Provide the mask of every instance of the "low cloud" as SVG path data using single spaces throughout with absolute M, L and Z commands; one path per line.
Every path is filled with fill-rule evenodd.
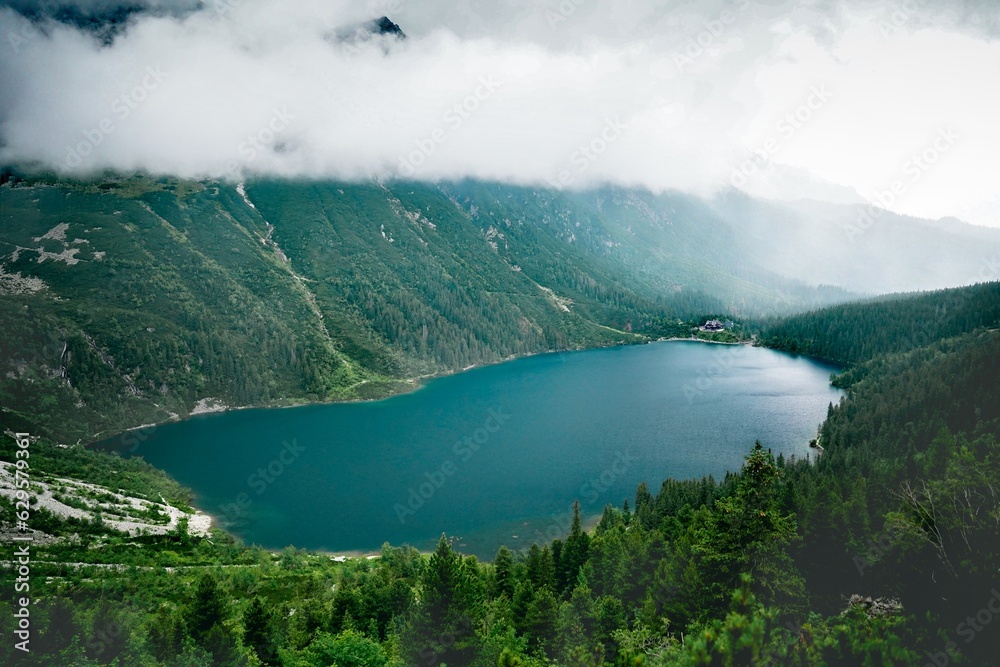
M 761 169 L 741 185 L 749 191 L 774 189 L 767 175 L 779 164 L 852 189 L 867 198 L 943 125 L 954 125 L 963 138 L 898 207 L 925 216 L 969 213 L 978 222 L 1000 224 L 988 177 L 1000 139 L 993 121 L 1000 113 L 994 82 L 1000 72 L 997 13 L 987 4 L 908 2 L 887 6 L 880 3 L 700 2 L 641 0 L 611 3 L 577 0 L 506 2 L 375 0 L 365 3 L 258 0 L 52 2 L 47 12 L 31 12 L 18 2 L 0 3 L 0 90 L 0 162 L 82 176 L 107 169 L 235 179 L 254 174 L 351 179 L 401 176 L 424 179 L 472 177 L 577 188 L 606 181 L 707 194 L 732 185 L 733 175 L 773 135 L 780 149 L 759 159 Z M 399 24 L 408 36 L 344 41 L 337 31 L 384 14 Z M 110 16 L 128 6 L 127 20 L 108 39 L 65 17 L 55 5 L 89 16 Z M 777 127 L 807 101 L 816 85 L 831 93 L 790 136 Z M 931 63 L 921 56 L 930 44 L 948 44 Z
M 87 16 L 92 17 L 103 17 L 119 15 L 126 13 L 144 13 L 182 15 L 201 9 L 206 5 L 200 0 L 129 0 L 124 2 L 120 0 L 2 0 L 0 7 L 8 7 L 26 16 L 33 17 Z

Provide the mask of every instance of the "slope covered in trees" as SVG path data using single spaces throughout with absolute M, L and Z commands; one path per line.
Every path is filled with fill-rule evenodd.
M 717 249 L 725 224 L 697 206 L 675 212 L 650 194 L 606 193 L 598 198 L 481 184 L 255 182 L 247 185 L 116 176 L 89 183 L 5 175 L 0 195 L 0 397 L 5 423 L 66 442 L 92 441 L 130 427 L 189 415 L 204 398 L 233 407 L 381 397 L 412 386 L 415 378 L 547 350 L 620 344 L 688 333 L 699 318 L 820 305 L 846 297 L 842 290 L 817 290 L 771 274 L 747 260 L 736 266 L 731 252 Z
M 278 555 L 235 544 L 217 532 L 211 541 L 182 534 L 133 538 L 109 534 L 102 526 L 44 524 L 61 541 L 38 548 L 33 584 L 40 601 L 32 619 L 44 632 L 26 664 L 277 665 L 723 665 L 992 664 L 1000 650 L 995 579 L 1000 566 L 1000 334 L 993 323 L 956 317 L 945 337 L 900 350 L 891 339 L 839 376 L 849 395 L 831 409 L 819 435 L 823 451 L 815 462 L 776 458 L 759 446 L 749 447 L 744 469 L 721 480 L 665 480 L 655 495 L 645 483 L 623 508 L 608 507 L 594 531 L 585 532 L 577 515 L 566 537 L 516 553 L 502 547 L 490 564 L 459 554 L 444 536 L 432 555 L 386 546 L 378 559 L 339 561 L 290 549 Z M 926 311 L 926 295 L 891 300 L 891 308 L 902 321 Z M 121 460 L 94 452 L 104 484 Z M 58 450 L 41 440 L 32 445 L 41 464 Z M 949 293 L 975 303 L 989 286 Z M 808 316 L 834 332 L 836 312 Z M 850 349 L 853 327 L 827 342 Z M 65 563 L 122 563 L 125 572 Z M 11 461 L 13 446 L 6 438 L 1 457 Z M 132 466 L 127 475 L 154 474 Z M 13 618 L 3 614 L 8 634 Z
M 877 356 L 905 352 L 980 328 L 993 327 L 1000 321 L 1000 282 L 989 282 L 968 287 L 908 295 L 904 294 L 838 305 L 786 318 L 761 322 L 760 341 L 768 347 L 848 364 L 867 361 Z

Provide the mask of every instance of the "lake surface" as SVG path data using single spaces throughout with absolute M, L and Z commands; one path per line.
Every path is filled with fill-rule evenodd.
M 757 439 L 777 453 L 806 457 L 829 403 L 838 401 L 842 393 L 829 385 L 830 365 L 761 348 L 674 341 L 655 344 L 535 356 L 429 381 L 420 391 L 376 402 L 320 405 L 283 409 L 256 409 L 201 416 L 155 428 L 133 451 L 195 491 L 198 506 L 247 542 L 277 549 L 288 545 L 340 552 L 377 550 L 384 541 L 431 550 L 442 532 L 456 537 L 461 551 L 490 559 L 501 543 L 516 549 L 568 533 L 571 505 L 576 498 L 587 516 L 599 515 L 606 504 L 632 503 L 637 483 L 646 480 L 654 496 L 664 478 L 694 478 L 738 469 Z

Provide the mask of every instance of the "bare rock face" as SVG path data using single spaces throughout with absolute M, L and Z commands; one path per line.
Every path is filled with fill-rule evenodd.
M 393 35 L 400 38 L 406 38 L 405 34 L 401 29 L 399 25 L 394 23 L 386 15 L 364 24 L 372 33 L 383 35 Z
M 853 594 L 848 601 L 848 606 L 842 614 L 856 607 L 862 607 L 868 617 L 884 617 L 897 614 L 902 612 L 902 604 L 897 600 L 889 598 L 881 598 L 863 597 L 857 594 Z
M 332 37 L 335 42 L 360 44 L 376 37 L 393 37 L 399 40 L 406 39 L 406 35 L 398 25 L 385 16 L 359 24 L 337 29 Z

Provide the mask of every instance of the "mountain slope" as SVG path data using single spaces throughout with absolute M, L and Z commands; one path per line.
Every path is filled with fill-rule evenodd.
M 897 295 L 832 306 L 819 310 L 765 323 L 760 334 L 761 343 L 773 348 L 830 360 L 843 364 L 854 364 L 867 361 L 874 357 L 907 352 L 935 341 L 994 326 L 1000 321 L 1000 281 L 966 287 L 924 293 Z
M 940 289 L 1000 278 L 1000 230 L 966 224 L 954 219 L 933 221 L 899 215 L 868 205 L 842 205 L 806 200 L 784 203 L 755 200 L 737 192 L 728 192 L 713 201 L 713 208 L 732 225 L 734 243 L 744 252 L 782 276 L 815 284 L 835 285 L 852 292 L 872 294 L 907 291 Z
M 90 183 L 21 177 L 7 170 L 0 191 L 0 314 L 6 336 L 0 343 L 0 400 L 5 420 L 62 441 L 89 440 L 131 427 L 185 416 L 208 406 L 268 405 L 381 397 L 413 385 L 415 378 L 548 350 L 627 343 L 688 334 L 692 325 L 711 315 L 739 320 L 771 313 L 787 313 L 846 300 L 852 295 L 834 286 L 816 287 L 777 271 L 746 250 L 743 233 L 712 204 L 687 195 L 617 188 L 567 192 L 470 181 L 434 184 L 259 181 L 239 185 L 110 175 Z
M 446 536 L 431 555 L 385 545 L 376 559 L 336 557 L 289 548 L 278 554 L 240 545 L 217 529 L 208 538 L 166 520 L 158 496 L 185 511 L 189 494 L 145 463 L 79 447 L 59 448 L 42 438 L 21 444 L 0 433 L 0 459 L 9 470 L 27 446 L 40 505 L 32 508 L 31 627 L 37 631 L 23 664 L 256 664 L 411 664 L 706 665 L 735 664 L 808 665 L 921 664 L 925 655 L 935 664 L 995 665 L 1000 635 L 971 624 L 977 613 L 993 603 L 1000 548 L 998 485 L 1000 481 L 1000 335 L 995 326 L 969 317 L 972 308 L 948 310 L 937 338 L 901 346 L 892 338 L 877 338 L 868 358 L 845 371 L 849 395 L 831 409 L 821 430 L 823 454 L 810 460 L 775 458 L 758 444 L 751 449 L 742 470 L 717 480 L 665 480 L 655 494 L 644 482 L 621 510 L 609 505 L 595 529 L 585 532 L 575 511 L 566 536 L 517 552 L 501 546 L 491 564 L 456 552 Z M 795 318 L 817 322 L 829 345 L 850 348 L 864 328 L 837 324 L 845 312 L 865 315 L 872 305 L 863 303 Z M 69 506 L 101 503 L 108 512 L 125 510 L 130 522 L 75 519 L 49 510 L 54 492 Z M 900 322 L 920 321 L 937 293 L 884 299 Z M 945 291 L 949 301 L 975 304 L 991 300 L 993 285 Z M 14 630 L 13 604 L 0 622 L 8 633 Z M 0 580 L 13 587 L 16 571 L 3 567 Z M 14 504 L 0 492 L 0 507 L 13 517 Z M 141 518 L 149 534 L 127 534 Z M 16 650 L 8 643 L 0 651 L 4 659 Z

